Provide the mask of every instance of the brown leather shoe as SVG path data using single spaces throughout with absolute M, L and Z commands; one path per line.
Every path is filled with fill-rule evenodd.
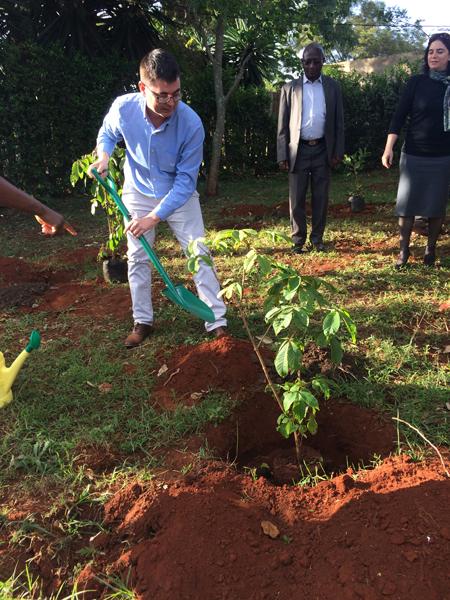
M 228 335 L 227 329 L 224 327 L 220 326 L 210 332 L 214 335 L 214 336 L 218 338 Z
M 124 345 L 129 349 L 139 346 L 153 331 L 153 326 L 146 324 L 135 323 L 133 330 L 128 336 L 125 340 Z

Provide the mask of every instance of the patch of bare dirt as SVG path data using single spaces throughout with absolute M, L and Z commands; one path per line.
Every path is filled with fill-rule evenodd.
M 219 425 L 210 425 L 204 435 L 190 439 L 186 451 L 168 450 L 165 470 L 148 483 L 134 481 L 113 495 L 103 508 L 66 503 L 56 513 L 49 510 L 51 499 L 41 502 L 37 524 L 49 533 L 31 537 L 24 546 L 10 543 L 15 522 L 25 519 L 30 505 L 18 503 L 8 514 L 0 531 L 2 570 L 7 577 L 14 565 L 20 570 L 29 559 L 34 574 L 42 578 L 48 595 L 69 577 L 75 564 L 82 565 L 77 580 L 79 590 L 87 590 L 84 599 L 99 600 L 111 591 L 102 581 L 110 577 L 120 577 L 140 600 L 160 600 L 214 598 L 249 600 L 307 598 L 320 600 L 349 599 L 445 600 L 448 595 L 448 563 L 450 559 L 450 512 L 444 510 L 450 494 L 450 480 L 443 476 L 440 464 L 433 460 L 417 464 L 404 457 L 389 457 L 396 435 L 391 422 L 378 413 L 343 402 L 323 402 L 319 414 L 319 433 L 304 446 L 304 457 L 312 474 L 320 462 L 321 471 L 343 469 L 343 474 L 321 482 L 314 488 L 289 485 L 293 479 L 300 479 L 291 442 L 282 439 L 274 428 L 279 410 L 272 397 L 263 392 L 259 366 L 254 362 L 248 342 L 227 337 L 176 350 L 167 360 L 171 367 L 162 376 L 154 398 L 164 407 L 172 408 L 172 402 L 188 405 L 201 401 L 204 389 L 224 389 L 238 400 L 231 416 Z M 118 457 L 113 451 L 88 446 L 78 448 L 78 464 L 83 465 L 95 483 L 95 473 L 113 470 Z M 70 518 L 84 521 L 78 533 L 66 541 L 60 526 Z M 368 464 L 374 453 L 386 458 L 373 470 L 354 471 L 348 464 L 362 462 Z M 206 443 L 220 461 L 195 459 L 193 453 Z M 310 358 L 311 369 L 320 356 L 313 354 Z
M 256 480 L 237 473 L 227 465 L 210 463 L 177 482 L 144 486 L 135 483 L 115 495 L 105 506 L 105 522 L 108 532 L 97 541 L 95 559 L 81 571 L 78 582 L 81 589 L 95 589 L 87 598 L 101 598 L 105 591 L 95 577 L 106 572 L 127 579 L 140 600 L 160 600 L 214 598 L 249 600 L 307 598 L 320 600 L 353 599 L 443 600 L 448 598 L 448 563 L 450 559 L 450 512 L 441 509 L 448 502 L 450 482 L 440 474 L 436 463 L 416 465 L 403 456 L 386 460 L 380 468 L 355 474 L 351 471 L 313 488 L 277 487 L 263 477 Z
M 61 256 L 63 269 L 47 269 L 40 265 L 36 265 L 19 258 L 0 257 L 0 309 L 18 308 L 26 312 L 59 312 L 69 310 L 76 312 L 80 316 L 89 316 L 97 319 L 114 318 L 124 319 L 129 317 L 131 302 L 128 287 L 109 287 L 100 277 L 92 281 L 80 282 L 80 265 L 94 259 L 94 249 L 89 247 L 71 251 Z

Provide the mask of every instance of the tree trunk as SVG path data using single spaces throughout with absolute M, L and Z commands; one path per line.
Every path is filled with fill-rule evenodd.
M 224 35 L 225 25 L 223 17 L 219 17 L 216 24 L 215 35 L 215 53 L 211 56 L 213 68 L 214 85 L 216 105 L 216 120 L 212 143 L 212 148 L 211 159 L 207 179 L 206 192 L 207 196 L 215 196 L 218 192 L 218 180 L 221 152 L 223 137 L 225 126 L 225 106 L 226 102 L 223 89 L 223 65 L 222 67 L 223 55 Z
M 223 96 L 219 100 L 216 96 L 216 122 L 212 142 L 211 158 L 208 173 L 206 188 L 206 192 L 207 196 L 216 196 L 218 193 L 218 182 L 221 153 L 223 138 L 225 127 L 225 104 Z
M 214 54 L 206 42 L 207 37 L 204 31 L 202 34 L 208 55 L 213 67 L 214 86 L 216 106 L 216 120 L 212 143 L 211 159 L 207 178 L 206 191 L 207 196 L 216 196 L 218 192 L 218 180 L 222 145 L 225 128 L 226 114 L 226 107 L 228 100 L 236 89 L 243 77 L 245 66 L 252 54 L 248 53 L 241 63 L 238 71 L 231 86 L 225 95 L 223 85 L 223 60 L 225 19 L 224 15 L 218 15 L 215 31 L 215 49 Z

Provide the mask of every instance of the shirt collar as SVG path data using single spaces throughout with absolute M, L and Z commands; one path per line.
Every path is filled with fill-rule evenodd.
M 303 74 L 303 84 L 310 83 L 315 84 L 313 83 L 319 82 L 320 84 L 324 83 L 322 81 L 322 74 L 320 75 L 318 79 L 313 82 L 307 78 L 305 74 Z

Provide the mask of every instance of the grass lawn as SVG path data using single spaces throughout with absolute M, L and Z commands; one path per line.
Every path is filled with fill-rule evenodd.
M 173 349 L 194 347 L 209 340 L 200 322 L 155 293 L 156 333 L 137 350 L 129 352 L 122 345 L 131 325 L 127 284 L 108 287 L 100 281 L 101 268 L 93 256 L 107 234 L 103 215 L 91 216 L 87 198 L 69 198 L 51 202 L 78 231 L 78 237 L 63 236 L 46 240 L 39 235 L 37 225 L 27 216 L 6 214 L 2 218 L 2 245 L 0 259 L 17 261 L 17 274 L 30 267 L 37 282 L 41 273 L 48 283 L 45 292 L 36 292 L 36 302 L 29 306 L 0 306 L 0 347 L 8 366 L 26 345 L 30 331 L 38 328 L 42 336 L 42 347 L 32 354 L 13 385 L 14 401 L 0 411 L 0 519 L 21 501 L 28 525 L 15 531 L 16 543 L 25 547 L 35 533 L 37 519 L 32 498 L 52 497 L 45 510 L 48 517 L 57 515 L 66 536 L 77 537 L 77 526 L 71 508 L 81 502 L 103 503 L 132 477 L 148 482 L 164 470 L 166 448 L 182 453 L 193 435 L 201 436 L 206 427 L 225 421 L 232 412 L 237 400 L 225 390 L 203 389 L 201 400 L 188 406 L 174 399 L 175 408 L 162 409 L 152 401 L 156 388 L 160 387 L 165 365 L 170 369 Z M 427 268 L 421 264 L 426 238 L 413 234 L 411 264 L 400 273 L 393 269 L 398 243 L 394 207 L 398 172 L 372 171 L 363 177 L 367 210 L 354 215 L 346 205 L 348 180 L 338 173 L 332 177 L 330 214 L 325 236 L 327 252 L 292 255 L 286 242 L 257 249 L 297 269 L 300 274 L 319 276 L 337 288 L 333 299 L 350 312 L 358 328 L 357 345 L 346 345 L 343 368 L 334 371 L 334 397 L 362 407 L 375 409 L 388 417 L 399 415 L 439 447 L 450 445 L 449 348 L 449 309 L 442 306 L 450 300 L 450 241 L 448 232 L 438 241 L 439 267 Z M 289 234 L 286 176 L 279 174 L 264 179 L 236 178 L 222 181 L 219 197 L 201 200 L 207 232 L 233 227 L 266 228 Z M 155 250 L 173 279 L 190 286 L 184 258 L 164 224 L 160 229 Z M 250 290 L 246 301 L 248 320 L 256 336 L 266 331 L 261 316 L 262 296 Z M 428 452 L 428 445 L 408 427 L 400 426 L 402 449 L 419 458 Z M 215 255 L 216 268 L 222 281 L 237 274 L 243 255 Z M 245 331 L 233 304 L 229 310 L 229 331 L 234 337 L 245 339 Z M 76 281 L 73 299 L 68 305 L 57 298 L 58 290 L 67 290 Z M 207 443 L 197 451 L 204 458 L 211 454 Z M 0 289 L 10 284 L 0 272 Z M 101 530 L 99 524 L 93 524 L 93 534 Z M 88 527 L 87 517 L 79 527 Z M 155 275 L 156 289 L 162 289 Z

